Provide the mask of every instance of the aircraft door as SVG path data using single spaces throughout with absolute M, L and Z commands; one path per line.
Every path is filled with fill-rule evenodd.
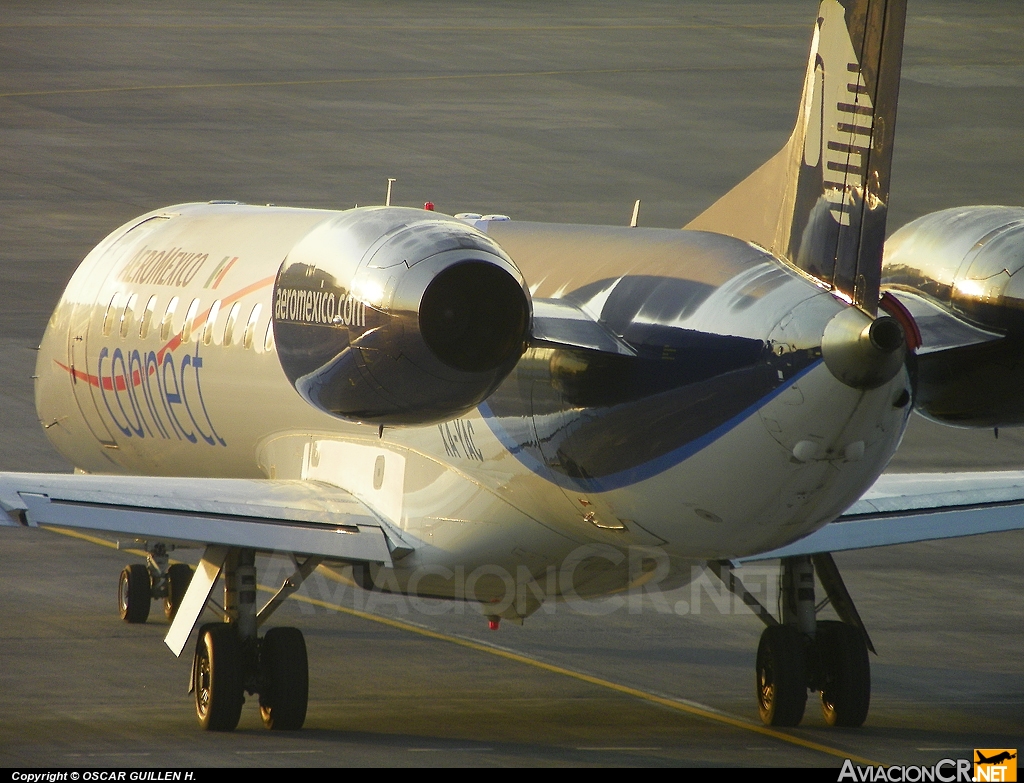
M 98 376 L 94 363 L 90 363 L 87 350 L 92 311 L 92 306 L 78 303 L 73 305 L 68 336 L 68 361 L 70 370 L 69 374 L 76 403 L 89 429 L 103 448 L 117 450 L 118 446 L 101 415 L 99 406 L 103 401 L 97 398 L 100 393 Z

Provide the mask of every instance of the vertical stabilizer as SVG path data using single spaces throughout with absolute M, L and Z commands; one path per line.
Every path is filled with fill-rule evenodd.
M 755 243 L 818 279 L 872 315 L 877 309 L 907 0 L 822 0 L 813 32 L 799 113 L 793 133 L 781 151 L 685 227 L 722 233 Z

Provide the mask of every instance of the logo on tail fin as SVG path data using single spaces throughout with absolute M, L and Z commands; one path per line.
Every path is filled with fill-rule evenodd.
M 844 8 L 835 0 L 825 0 L 821 4 L 812 42 L 805 85 L 803 114 L 805 126 L 804 151 L 804 164 L 813 168 L 822 165 L 822 187 L 832 217 L 841 225 L 850 225 L 850 212 L 855 205 L 853 193 L 863 193 L 865 183 L 874 117 L 873 104 L 847 27 Z

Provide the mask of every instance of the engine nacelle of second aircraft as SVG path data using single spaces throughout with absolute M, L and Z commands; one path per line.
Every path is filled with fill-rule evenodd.
M 1000 331 L 1024 333 L 1024 275 L 1017 274 L 1024 266 L 1024 207 L 972 206 L 944 210 L 923 216 L 900 228 L 886 241 L 882 285 L 916 291 L 979 326 Z
M 288 378 L 305 399 L 322 410 L 348 420 L 385 425 L 423 424 L 452 418 L 474 407 L 489 395 L 512 370 L 525 349 L 531 321 L 531 299 L 520 272 L 512 260 L 486 235 L 455 218 L 413 209 L 385 207 L 351 210 L 316 228 L 291 251 L 280 270 L 275 284 L 273 317 L 278 356 Z
M 1024 220 L 1024 207 L 974 206 L 943 210 L 920 217 L 895 232 L 886 242 L 882 287 L 917 293 L 960 320 L 1003 337 L 924 354 L 918 357 L 916 408 L 925 415 L 940 422 L 961 426 L 982 427 L 1024 424 L 1024 338 Z

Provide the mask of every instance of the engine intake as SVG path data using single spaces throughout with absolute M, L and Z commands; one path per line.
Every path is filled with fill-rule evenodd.
M 394 426 L 433 423 L 460 415 L 488 397 L 518 362 L 528 338 L 532 306 L 522 275 L 509 257 L 488 236 L 456 219 L 425 211 L 401 208 L 370 208 L 350 211 L 317 227 L 293 249 L 279 271 L 275 289 L 274 331 L 281 365 L 298 392 L 314 406 L 343 419 Z
M 473 260 L 458 263 L 445 269 L 427 286 L 420 303 L 419 324 L 423 338 L 436 357 L 451 368 L 467 372 L 487 372 L 502 366 L 514 354 L 517 359 L 522 352 L 524 318 L 528 315 L 519 283 L 505 271 L 491 263 Z

